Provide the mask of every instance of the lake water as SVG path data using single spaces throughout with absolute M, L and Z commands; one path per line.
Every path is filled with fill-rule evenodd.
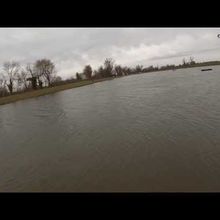
M 19 192 L 23 191 L 60 192 L 64 191 L 81 192 L 131 192 L 142 191 L 146 192 L 205 191 L 220 191 L 220 66 L 213 66 L 213 71 L 201 72 L 201 68 L 196 68 L 140 74 L 98 83 L 49 95 L 0 106 L 0 192 L 13 191 Z

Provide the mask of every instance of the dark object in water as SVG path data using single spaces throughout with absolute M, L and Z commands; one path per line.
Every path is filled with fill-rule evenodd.
M 213 69 L 203 69 L 200 71 L 211 71 Z

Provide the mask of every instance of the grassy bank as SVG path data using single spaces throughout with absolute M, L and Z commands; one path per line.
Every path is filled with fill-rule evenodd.
M 99 82 L 113 79 L 111 78 L 105 78 L 103 79 L 91 80 L 87 80 L 71 83 L 66 84 L 52 87 L 48 88 L 45 88 L 37 90 L 29 91 L 17 94 L 9 95 L 11 96 L 1 97 L 0 100 L 0 105 L 2 105 L 30 98 L 37 97 L 54 93 L 65 90 L 79 87 L 88 85 Z

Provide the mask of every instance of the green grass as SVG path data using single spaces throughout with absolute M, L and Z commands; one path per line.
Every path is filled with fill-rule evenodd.
M 79 87 L 89 85 L 95 83 L 112 79 L 113 78 L 105 78 L 103 79 L 91 80 L 87 80 L 61 85 L 56 86 L 52 87 L 46 88 L 30 91 L 25 92 L 17 94 L 9 95 L 11 96 L 1 97 L 0 100 L 0 105 L 2 105 L 30 98 L 37 97 L 54 93 L 65 90 Z

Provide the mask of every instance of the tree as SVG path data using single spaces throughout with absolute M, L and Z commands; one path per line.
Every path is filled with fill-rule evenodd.
M 106 58 L 105 62 L 104 63 L 104 77 L 109 77 L 113 75 L 114 64 L 114 60 L 111 58 Z
M 101 78 L 102 76 L 99 71 L 100 70 L 94 70 L 94 78 Z
M 185 65 L 187 64 L 185 58 L 184 57 L 182 63 L 183 61 L 183 66 L 187 66 Z
M 0 79 L 0 88 L 2 88 L 4 84 L 4 81 L 1 77 Z
M 123 66 L 123 71 L 125 75 L 130 75 L 132 72 L 131 68 L 127 67 L 126 65 L 124 68 Z
M 54 86 L 59 85 L 62 83 L 62 78 L 59 76 L 57 76 L 53 78 L 51 84 L 52 85 Z
M 14 81 L 17 80 L 18 74 L 19 74 L 20 66 L 18 62 L 17 62 L 11 61 L 13 62 L 5 62 L 3 65 L 3 70 L 6 75 L 8 79 L 7 80 L 8 84 L 7 84 L 10 94 L 14 93 L 13 92 L 14 86 Z
M 56 76 L 53 81 L 56 82 L 61 82 L 62 80 L 62 78 L 60 76 Z
M 19 84 L 23 85 L 26 90 L 28 87 L 28 82 L 27 84 L 28 80 L 27 82 L 28 74 L 28 72 L 23 69 L 22 69 L 20 73 L 19 75 L 18 73 L 18 84 Z
M 89 65 L 87 65 L 84 67 L 83 74 L 85 74 L 85 75 L 87 79 L 91 79 L 92 75 L 92 67 Z
M 2 73 L 0 80 L 0 95 L 1 97 L 7 95 L 8 93 L 7 89 L 6 88 L 6 81 L 4 76 Z
M 34 65 L 29 63 L 29 64 L 26 65 L 25 70 L 27 73 L 29 75 L 33 77 L 36 77 L 36 72 L 34 70 Z
M 123 69 L 120 65 L 116 65 L 115 67 L 115 71 L 118 77 L 119 76 L 123 76 Z
M 137 65 L 135 68 L 135 73 L 141 73 L 143 70 L 143 66 L 141 65 Z
M 25 69 L 26 72 L 29 77 L 29 78 L 26 79 L 26 80 L 31 82 L 32 89 L 37 89 L 37 73 L 35 72 L 35 68 L 33 64 L 27 64 L 26 68 Z
M 77 71 L 76 76 L 77 81 L 78 80 L 81 80 L 82 79 L 79 73 Z
M 190 64 L 192 65 L 196 63 L 194 60 L 194 57 L 190 57 Z
M 56 72 L 54 63 L 51 60 L 47 59 L 40 59 L 42 60 L 37 60 L 35 64 L 35 70 L 37 74 L 38 77 L 39 75 L 38 80 L 41 87 L 42 85 L 42 81 L 39 81 L 40 76 L 43 76 L 46 80 L 48 84 L 49 87 L 51 84 L 52 78 L 54 77 L 55 73 Z
M 103 66 L 101 66 L 96 70 L 94 72 L 94 78 L 100 78 L 105 77 L 105 72 Z
M 104 70 L 103 66 L 100 66 L 98 69 L 98 75 L 102 77 L 105 77 L 105 68 Z

